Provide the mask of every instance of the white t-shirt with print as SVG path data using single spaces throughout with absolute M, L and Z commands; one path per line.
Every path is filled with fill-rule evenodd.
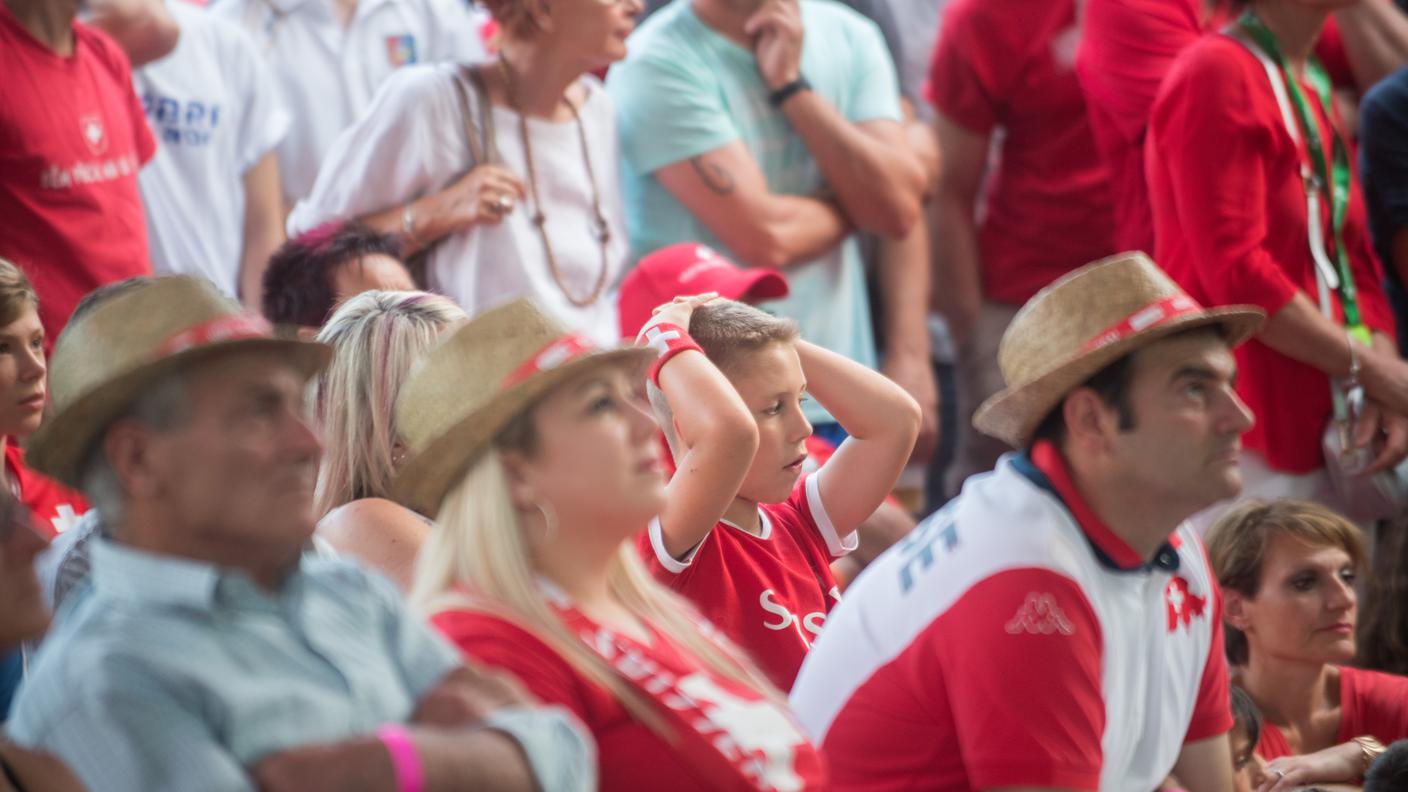
M 152 265 L 156 274 L 191 274 L 207 278 L 232 297 L 238 297 L 238 278 L 244 240 L 245 196 L 243 175 L 286 136 L 292 120 L 279 100 L 271 72 L 257 56 L 253 41 L 240 29 L 180 0 L 167 3 L 182 32 L 171 55 L 133 71 L 133 81 L 158 144 L 156 156 L 140 173 L 139 182 L 146 211 Z
M 592 207 L 592 179 L 596 184 L 609 233 L 606 261 L 606 290 L 586 308 L 574 305 L 552 277 L 542 239 L 530 219 L 534 207 L 531 198 L 520 203 L 497 225 L 482 225 L 446 238 L 432 252 L 427 272 L 431 287 L 459 302 L 470 315 L 515 298 L 528 296 L 570 329 L 585 333 L 600 345 L 619 342 L 614 293 L 629 254 L 620 184 L 615 114 L 610 98 L 596 77 L 582 77 L 587 96 L 578 109 L 590 159 L 589 177 L 577 123 L 529 119 L 528 126 L 539 195 L 543 198 L 546 233 L 564 283 L 576 298 L 589 297 L 602 269 L 602 251 Z M 405 69 L 389 80 L 366 115 L 337 141 L 310 196 L 296 207 L 288 222 L 291 236 L 338 217 L 356 217 L 395 207 L 448 186 L 471 169 L 472 161 L 453 65 L 443 64 Z M 497 149 L 505 167 L 529 184 L 518 115 L 505 107 L 492 108 Z M 478 114 L 478 99 L 467 85 L 466 90 Z
M 361 116 L 386 78 L 401 66 L 447 60 L 474 62 L 486 57 L 478 31 L 478 19 L 466 0 L 362 0 L 345 28 L 333 13 L 331 0 L 219 0 L 211 12 L 236 22 L 248 32 L 273 68 L 286 104 L 294 115 L 294 128 L 278 149 L 285 198 L 291 206 L 310 192 L 322 161 L 339 134 Z

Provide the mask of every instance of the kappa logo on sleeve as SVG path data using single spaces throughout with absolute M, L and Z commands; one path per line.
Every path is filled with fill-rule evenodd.
M 1005 624 L 1004 629 L 1008 634 L 1059 635 L 1069 636 L 1073 634 L 1075 629 L 1073 624 L 1064 613 L 1050 593 L 1029 592 L 1013 618 Z

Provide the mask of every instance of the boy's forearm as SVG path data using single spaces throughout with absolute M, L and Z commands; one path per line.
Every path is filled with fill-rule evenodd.
M 797 341 L 797 348 L 810 394 L 837 420 L 850 436 L 858 440 L 871 440 L 885 438 L 908 438 L 908 445 L 912 446 L 919 421 L 917 404 L 904 390 L 881 374 L 840 355 L 805 341 Z M 907 446 L 903 453 L 910 453 Z

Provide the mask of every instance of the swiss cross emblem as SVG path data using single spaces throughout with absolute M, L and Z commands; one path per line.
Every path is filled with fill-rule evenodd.
M 1190 593 L 1187 579 L 1176 575 L 1165 588 L 1165 595 L 1167 618 L 1167 630 L 1171 633 L 1176 631 L 1180 623 L 1189 628 L 1194 617 L 1205 617 L 1207 598 Z
M 646 341 L 648 346 L 656 351 L 657 355 L 663 355 L 668 350 L 670 341 L 682 339 L 681 333 L 675 330 L 670 330 L 662 331 L 660 327 L 656 326 L 648 329 L 645 334 Z
M 102 119 L 99 115 L 93 114 L 83 115 L 79 120 L 82 136 L 90 151 L 94 156 L 103 154 L 108 149 L 108 143 Z

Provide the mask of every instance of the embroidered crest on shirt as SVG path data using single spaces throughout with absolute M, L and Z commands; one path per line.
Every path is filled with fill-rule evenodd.
M 1013 635 L 1025 633 L 1036 635 L 1049 635 L 1058 634 L 1070 637 L 1074 632 L 1074 626 L 1056 602 L 1053 594 L 1030 592 L 1015 616 L 1005 624 L 1005 631 Z
M 1190 593 L 1188 581 L 1180 576 L 1174 576 L 1165 589 L 1165 595 L 1167 615 L 1167 630 L 1171 633 L 1176 631 L 1180 623 L 1185 627 L 1190 627 L 1193 617 L 1204 617 L 1207 602 L 1207 598 Z
M 88 114 L 80 117 L 79 121 L 82 136 L 90 151 L 94 156 L 103 154 L 108 149 L 108 141 L 101 116 L 94 114 Z
M 418 62 L 414 35 L 408 34 L 386 36 L 385 40 L 388 62 L 394 68 Z

